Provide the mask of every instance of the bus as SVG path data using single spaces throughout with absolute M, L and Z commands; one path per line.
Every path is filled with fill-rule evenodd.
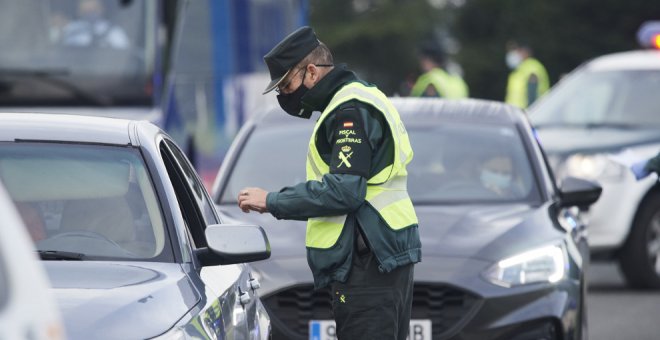
M 48 112 L 150 120 L 166 130 L 185 150 L 206 183 L 210 184 L 232 139 L 244 121 L 256 107 L 272 104 L 273 96 L 261 96 L 261 91 L 269 76 L 261 57 L 285 35 L 307 22 L 308 0 L 178 0 L 156 1 L 119 0 L 0 0 L 0 112 Z

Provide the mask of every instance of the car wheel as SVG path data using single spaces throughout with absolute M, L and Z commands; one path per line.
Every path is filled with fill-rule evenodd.
M 621 251 L 619 258 L 619 262 L 621 270 L 625 277 L 628 284 L 633 288 L 660 289 L 660 191 L 649 195 L 642 205 L 634 222 L 632 230 Z

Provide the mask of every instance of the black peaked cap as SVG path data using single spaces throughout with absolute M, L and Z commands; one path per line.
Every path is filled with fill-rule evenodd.
M 289 71 L 303 59 L 320 44 L 312 28 L 308 26 L 303 26 L 287 36 L 280 42 L 269 52 L 264 56 L 264 60 L 270 72 L 271 81 L 266 88 L 263 94 L 270 92 L 285 78 Z

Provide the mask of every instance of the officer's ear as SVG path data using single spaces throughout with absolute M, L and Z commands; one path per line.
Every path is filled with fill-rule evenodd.
M 320 69 L 315 65 L 311 63 L 306 66 L 306 67 L 309 78 L 312 83 L 315 84 L 320 80 L 320 75 L 319 73 Z

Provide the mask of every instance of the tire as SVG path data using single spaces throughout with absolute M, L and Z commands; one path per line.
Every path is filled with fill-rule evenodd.
M 633 227 L 619 255 L 619 262 L 620 268 L 628 284 L 631 288 L 642 289 L 660 289 L 660 192 L 653 192 L 644 200 L 633 223 Z

